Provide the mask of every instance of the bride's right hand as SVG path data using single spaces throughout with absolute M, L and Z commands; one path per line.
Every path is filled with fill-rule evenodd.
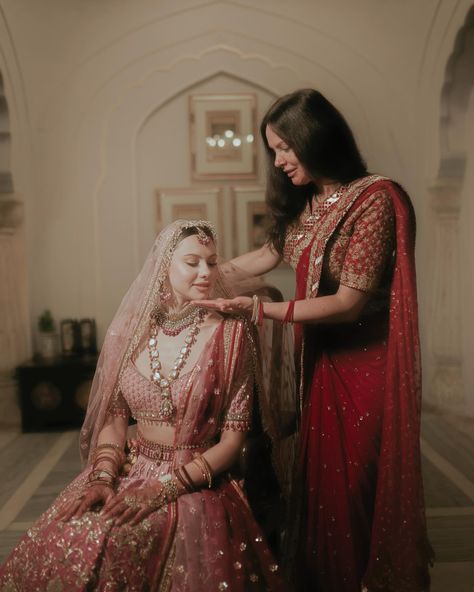
M 71 519 L 78 519 L 86 512 L 90 510 L 95 506 L 99 504 L 103 506 L 112 499 L 116 495 L 110 487 L 99 484 L 89 485 L 80 495 L 58 512 L 57 519 L 65 522 Z

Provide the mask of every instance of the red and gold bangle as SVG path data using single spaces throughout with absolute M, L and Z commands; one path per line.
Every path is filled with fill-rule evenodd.
M 191 487 L 193 492 L 196 488 L 195 485 L 192 479 L 184 465 L 183 464 L 180 468 L 182 472 L 183 477 L 184 477 Z
M 293 323 L 294 321 L 294 312 L 295 300 L 290 300 L 292 301 L 289 301 L 288 307 L 284 318 L 282 322 L 286 324 L 289 323 Z
M 198 454 L 194 458 L 192 462 L 196 464 L 196 465 L 200 470 L 202 474 L 204 480 L 207 481 L 209 490 L 212 486 L 212 470 L 209 464 L 206 460 L 202 455 Z
M 193 492 L 194 488 L 189 484 L 180 467 L 179 467 L 174 470 L 174 474 L 185 490 L 189 493 Z

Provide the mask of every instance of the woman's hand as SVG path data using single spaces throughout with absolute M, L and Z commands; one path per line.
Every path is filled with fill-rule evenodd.
M 239 314 L 251 317 L 253 308 L 253 302 L 252 297 L 240 296 L 230 299 L 218 298 L 214 300 L 197 300 L 193 301 L 193 304 L 207 309 L 229 314 Z
M 145 487 L 131 487 L 116 495 L 105 505 L 102 514 L 105 519 L 114 518 L 115 525 L 119 526 L 128 523 L 133 527 L 147 516 L 161 507 L 166 503 L 166 498 L 163 491 L 162 483 L 154 480 L 153 484 Z
M 102 504 L 106 505 L 115 495 L 114 491 L 110 487 L 99 484 L 93 484 L 95 485 L 88 486 L 80 496 L 75 499 L 73 503 L 60 510 L 57 516 L 57 519 L 63 521 L 68 521 L 73 518 L 76 519 L 80 518 L 84 513 L 92 509 L 92 507 L 98 504 Z

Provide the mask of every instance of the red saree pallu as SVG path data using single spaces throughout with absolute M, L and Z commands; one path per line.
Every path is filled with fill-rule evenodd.
M 292 526 L 288 535 L 289 554 L 297 590 L 329 592 L 416 592 L 429 589 L 428 564 L 432 554 L 426 535 L 419 444 L 420 414 L 420 361 L 414 264 L 414 217 L 409 199 L 399 187 L 383 178 L 373 176 L 352 183 L 340 200 L 325 216 L 310 239 L 300 247 L 296 267 L 298 299 L 317 297 L 325 287 L 324 266 L 340 237 L 344 238 L 346 222 L 352 216 L 357 223 L 358 212 L 371 212 L 381 195 L 389 196 L 393 212 L 395 253 L 392 272 L 388 280 L 386 299 L 371 298 L 359 319 L 354 323 L 295 326 L 295 347 L 302 404 L 299 451 L 294 482 Z M 358 253 L 361 261 L 372 256 L 370 244 L 357 251 L 354 244 L 346 250 Z M 368 228 L 364 228 L 363 240 L 373 240 Z M 356 262 L 351 269 L 358 269 Z

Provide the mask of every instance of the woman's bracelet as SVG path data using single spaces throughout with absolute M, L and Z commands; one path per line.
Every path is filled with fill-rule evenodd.
M 94 458 L 93 464 L 93 468 L 96 468 L 99 463 L 105 461 L 110 462 L 114 467 L 116 470 L 121 464 L 121 463 L 117 458 L 117 457 L 106 453 L 102 453 L 100 454 Z
M 108 444 L 104 444 L 99 446 L 94 450 L 93 459 L 93 469 L 96 469 L 101 462 L 106 462 L 111 463 L 113 469 L 117 474 L 119 471 L 119 469 L 123 464 L 125 460 L 125 454 L 123 450 L 120 450 L 114 446 Z
M 195 484 L 193 481 L 190 475 L 185 466 L 186 465 L 182 465 L 180 468 L 183 476 L 186 480 L 190 486 L 193 492 L 196 488 Z
M 193 492 L 195 490 L 194 486 L 191 481 L 187 478 L 182 469 L 182 467 L 179 467 L 174 470 L 174 474 L 185 490 L 189 493 Z
M 88 476 L 88 487 L 96 485 L 101 485 L 113 489 L 115 480 L 115 476 L 107 470 L 103 469 L 97 469 L 91 471 Z
M 262 326 L 263 324 L 264 314 L 264 310 L 263 303 L 260 299 L 259 301 L 259 307 L 257 324 L 258 326 Z
M 252 296 L 253 303 L 251 319 L 252 323 L 260 327 L 263 323 L 264 312 L 263 307 L 263 303 L 257 295 Z
M 209 490 L 212 486 L 212 479 L 213 475 L 212 470 L 209 464 L 206 460 L 202 455 L 198 454 L 194 458 L 192 462 L 195 463 L 202 473 L 204 480 L 207 481 Z
M 102 468 L 103 469 L 95 469 L 90 472 L 88 478 L 89 481 L 96 480 L 106 480 L 111 482 L 112 484 L 115 480 L 117 476 L 106 469 Z
M 167 501 L 171 502 L 176 500 L 180 495 L 179 491 L 178 486 L 175 479 L 172 474 L 166 474 L 157 478 L 161 482 L 163 490 L 165 494 Z
M 295 300 L 290 300 L 292 301 L 289 301 L 288 307 L 284 318 L 282 322 L 286 324 L 287 323 L 293 323 L 294 321 L 294 312 Z
M 104 443 L 97 446 L 94 451 L 94 456 L 95 458 L 103 454 L 112 454 L 117 458 L 118 462 L 122 462 L 125 457 L 125 453 L 123 448 L 117 444 L 113 443 Z
M 101 443 L 96 446 L 95 451 L 106 448 L 111 448 L 116 450 L 120 452 L 123 452 L 123 447 L 116 443 Z
M 251 321 L 253 324 L 257 324 L 258 320 L 259 298 L 255 293 L 252 297 L 253 304 L 252 309 Z

